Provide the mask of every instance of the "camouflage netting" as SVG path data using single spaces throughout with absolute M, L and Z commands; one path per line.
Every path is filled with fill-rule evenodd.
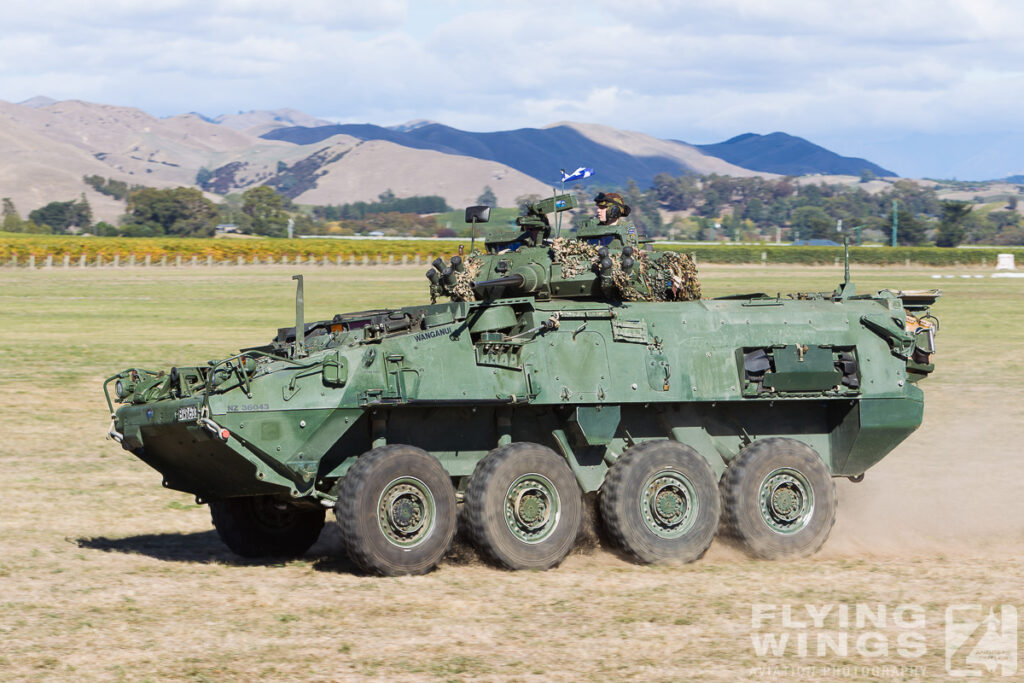
M 701 297 L 701 289 L 694 263 L 690 256 L 678 252 L 666 251 L 655 256 L 650 252 L 637 250 L 633 256 L 635 263 L 630 273 L 623 271 L 619 256 L 613 257 L 613 281 L 621 299 L 627 301 L 665 301 L 678 300 L 683 301 L 696 300 Z M 598 272 L 600 259 L 595 246 L 583 242 L 558 238 L 552 243 L 553 261 L 560 266 L 563 278 L 574 277 L 588 270 Z
M 475 298 L 474 292 L 471 285 L 482 268 L 483 260 L 476 251 L 464 259 L 465 268 L 464 272 L 455 272 L 456 282 L 450 289 L 450 296 L 452 301 L 473 301 Z
M 636 263 L 631 278 L 622 270 L 618 259 L 613 259 L 614 280 L 624 300 L 631 301 L 663 301 L 667 300 L 688 301 L 700 299 L 701 289 L 695 265 L 689 255 L 668 250 L 653 258 L 649 252 L 640 251 L 635 254 Z
M 563 278 L 572 278 L 588 270 L 595 270 L 599 261 L 596 247 L 581 241 L 563 238 L 555 238 L 552 243 L 553 263 L 560 265 Z

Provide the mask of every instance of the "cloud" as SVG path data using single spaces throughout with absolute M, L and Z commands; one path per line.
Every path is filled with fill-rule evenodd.
M 211 114 L 247 109 L 291 106 L 322 117 L 388 124 L 421 117 L 479 131 L 545 125 L 558 120 L 593 122 L 694 141 L 717 141 L 741 132 L 781 130 L 807 136 L 902 131 L 936 133 L 976 129 L 1020 131 L 1024 123 L 1017 110 L 1024 94 L 1024 4 L 1009 0 L 854 0 L 843 3 L 808 3 L 804 0 L 690 0 L 684 4 L 649 0 L 567 0 L 563 2 L 470 0 L 347 2 L 318 0 L 272 3 L 256 0 L 112 0 L 101 7 L 63 0 L 7 0 L 0 11 L 0 99 L 19 100 L 38 94 L 135 106 L 162 116 L 193 110 Z

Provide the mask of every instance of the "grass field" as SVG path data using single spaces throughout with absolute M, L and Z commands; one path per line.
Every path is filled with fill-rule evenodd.
M 719 541 L 702 561 L 679 568 L 633 565 L 589 539 L 553 571 L 511 573 L 486 566 L 463 544 L 429 576 L 385 579 L 357 575 L 341 556 L 333 524 L 304 559 L 281 564 L 240 561 L 223 548 L 212 529 L 207 508 L 160 486 L 160 476 L 103 437 L 109 421 L 100 386 L 104 378 L 130 364 L 158 368 L 215 358 L 270 339 L 277 327 L 294 322 L 291 268 L 251 268 L 0 271 L 0 402 L 4 437 L 0 445 L 0 680 L 469 680 L 943 680 L 947 677 L 944 634 L 946 609 L 957 604 L 1012 605 L 1024 612 L 1024 499 L 1019 490 L 1024 477 L 1024 280 L 932 280 L 926 271 L 866 269 L 854 277 L 861 291 L 884 287 L 945 289 L 935 311 L 942 320 L 936 374 L 922 385 L 927 394 L 925 425 L 858 484 L 839 481 L 839 521 L 823 552 L 811 559 L 786 563 L 755 562 Z M 382 305 L 420 303 L 427 293 L 421 268 L 306 269 L 307 319 Z M 840 275 L 833 268 L 731 267 L 703 267 L 704 294 L 831 289 Z M 882 625 L 823 622 L 823 630 L 850 635 L 848 654 L 816 655 L 818 630 L 794 623 L 807 610 L 841 605 L 888 610 Z M 779 656 L 758 654 L 751 637 L 784 633 L 812 637 L 807 657 L 792 644 Z M 893 616 L 899 605 L 911 605 L 920 617 L 909 627 L 923 645 L 909 654 L 899 652 L 899 636 L 909 629 Z M 774 617 L 752 622 L 754 605 L 765 605 Z M 792 609 L 793 620 L 781 622 L 781 609 Z

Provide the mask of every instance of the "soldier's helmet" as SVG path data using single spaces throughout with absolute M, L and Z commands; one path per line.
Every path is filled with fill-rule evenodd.
M 621 217 L 627 217 L 630 213 L 630 208 L 624 201 L 620 194 L 612 192 L 608 193 L 601 192 L 594 197 L 594 201 L 598 208 L 602 208 L 606 209 L 606 214 L 602 224 L 609 225 L 614 223 Z

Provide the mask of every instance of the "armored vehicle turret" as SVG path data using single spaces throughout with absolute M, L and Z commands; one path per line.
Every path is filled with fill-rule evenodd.
M 631 226 L 587 221 L 563 238 L 550 222 L 576 202 L 564 194 L 529 206 L 514 228 L 489 231 L 467 251 L 435 262 L 427 275 L 431 304 L 336 314 L 331 320 L 304 321 L 302 279 L 297 275 L 296 324 L 281 328 L 270 342 L 209 363 L 154 372 L 131 367 L 109 378 L 104 385 L 112 415 L 111 437 L 161 473 L 164 484 L 209 504 L 214 525 L 227 547 L 244 556 L 299 556 L 317 539 L 329 508 L 336 514 L 345 550 L 358 567 L 386 575 L 427 572 L 445 557 L 459 519 L 484 555 L 508 569 L 553 568 L 569 553 L 580 530 L 582 495 L 598 491 L 600 514 L 612 540 L 640 562 L 690 562 L 702 556 L 721 528 L 756 558 L 786 558 L 810 555 L 823 545 L 836 517 L 835 477 L 859 478 L 919 426 L 924 408 L 919 382 L 931 372 L 937 322 L 929 310 L 939 293 L 886 291 L 858 295 L 848 277 L 835 291 L 703 299 L 692 259 L 682 253 L 649 251 Z M 469 207 L 466 222 L 486 223 L 487 207 Z

